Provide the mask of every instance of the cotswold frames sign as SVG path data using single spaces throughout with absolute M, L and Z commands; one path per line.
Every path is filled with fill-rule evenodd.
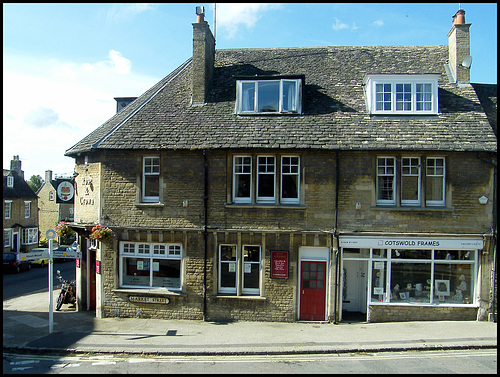
M 484 245 L 484 242 L 482 238 L 460 238 L 416 237 L 383 237 L 343 236 L 339 236 L 339 246 L 347 248 L 377 248 L 390 249 L 394 248 L 401 249 L 447 249 L 460 250 L 483 249 Z

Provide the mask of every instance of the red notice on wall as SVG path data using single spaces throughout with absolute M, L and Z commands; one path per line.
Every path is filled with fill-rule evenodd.
M 101 274 L 101 262 L 98 260 L 96 260 L 96 272 L 97 274 Z
M 284 251 L 271 251 L 271 278 L 288 278 L 288 252 Z

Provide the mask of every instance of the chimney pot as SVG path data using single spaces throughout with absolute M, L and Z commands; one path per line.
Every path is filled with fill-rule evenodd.
M 452 25 L 462 24 L 465 24 L 465 11 L 461 9 L 457 11 L 457 12 L 453 17 Z
M 197 19 L 197 23 L 203 23 L 204 21 L 204 17 L 205 11 L 204 6 L 197 6 L 196 9 Z

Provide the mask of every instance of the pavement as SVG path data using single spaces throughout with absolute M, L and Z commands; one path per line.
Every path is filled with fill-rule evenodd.
M 344 322 L 338 324 L 305 322 L 286 323 L 276 322 L 208 322 L 189 320 L 170 320 L 135 318 L 95 318 L 93 311 L 79 311 L 64 304 L 60 312 L 53 312 L 53 332 L 49 333 L 49 303 L 48 291 L 3 301 L 3 352 L 109 353 L 118 354 L 187 355 L 293 354 L 337 353 L 484 348 L 497 348 L 497 324 L 492 322 L 462 321 L 429 321 L 388 323 Z M 54 303 L 58 292 L 54 290 Z

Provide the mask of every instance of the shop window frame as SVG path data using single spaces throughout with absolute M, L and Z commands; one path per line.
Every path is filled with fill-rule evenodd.
M 119 287 L 129 289 L 163 289 L 171 291 L 182 291 L 184 277 L 183 276 L 184 264 L 183 255 L 184 255 L 182 243 L 160 243 L 133 241 L 121 241 L 119 245 Z M 179 286 L 158 286 L 154 285 L 154 260 L 179 261 Z M 124 278 L 126 265 L 125 258 L 145 259 L 149 259 L 149 285 L 140 285 L 124 284 Z M 163 246 L 165 253 L 155 252 Z

